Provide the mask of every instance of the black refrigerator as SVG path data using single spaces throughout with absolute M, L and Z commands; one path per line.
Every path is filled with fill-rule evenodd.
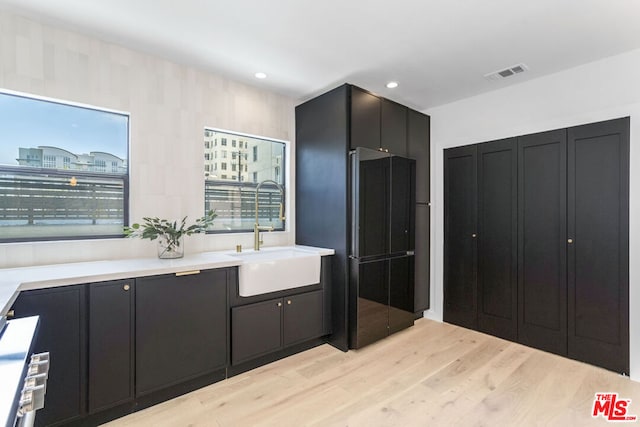
M 360 348 L 414 324 L 414 307 L 415 185 L 415 160 L 397 156 L 387 152 L 368 149 L 360 147 L 350 153 L 351 171 L 351 194 L 352 232 L 350 257 L 349 342 L 350 348 Z

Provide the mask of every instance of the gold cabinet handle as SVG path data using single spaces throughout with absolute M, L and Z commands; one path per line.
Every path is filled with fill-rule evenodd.
M 291 303 L 291 300 L 287 300 L 287 304 L 290 305 L 291 305 L 292 301 Z
M 566 241 L 570 244 L 574 243 L 573 242 L 573 239 L 570 238 Z
M 475 234 L 474 232 L 472 235 L 472 238 L 476 238 L 477 236 L 476 232 Z
M 125 284 L 123 287 L 124 292 L 125 291 L 129 291 L 130 290 L 130 286 L 129 284 Z
M 174 275 L 178 277 L 183 276 L 200 274 L 201 271 L 199 270 L 190 270 L 192 271 L 186 271 L 174 273 L 176 274 Z
M 283 306 L 282 305 L 282 302 L 278 302 L 277 305 L 279 307 Z
M 15 310 L 11 310 L 7 312 L 6 317 L 8 319 L 15 317 Z

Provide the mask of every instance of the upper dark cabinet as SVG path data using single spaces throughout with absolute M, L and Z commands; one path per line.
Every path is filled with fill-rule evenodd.
M 380 147 L 396 155 L 403 156 L 407 156 L 407 112 L 408 108 L 389 100 L 381 98 L 381 138 Z
M 351 85 L 351 149 L 358 147 L 364 147 L 379 150 L 381 141 L 381 105 L 380 98 L 370 93 Z
M 357 87 L 350 85 L 351 97 L 351 139 L 350 146 L 352 150 L 361 147 L 384 151 L 401 156 L 407 156 L 408 108 L 392 101 L 379 97 Z
M 407 157 L 416 160 L 416 202 L 421 203 L 428 203 L 430 199 L 430 153 L 429 149 L 430 141 L 430 117 L 414 110 L 408 110 L 407 145 Z

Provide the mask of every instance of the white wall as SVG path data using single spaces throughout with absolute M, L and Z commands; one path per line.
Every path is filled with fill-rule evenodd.
M 130 113 L 130 216 L 133 221 L 139 221 L 144 215 L 178 219 L 187 214 L 191 220 L 203 215 L 203 176 L 203 128 L 207 126 L 291 141 L 291 146 L 287 158 L 292 161 L 294 130 L 294 100 L 195 69 L 72 32 L 36 22 L 7 12 L 0 12 L 0 88 L 93 105 Z M 111 239 L 104 240 L 0 244 L 0 268 L 89 260 L 155 256 L 155 243 L 136 239 Z M 208 250 L 231 249 L 238 243 L 251 248 L 254 236 L 247 234 L 197 235 L 185 238 L 186 253 Z M 287 213 L 289 231 L 284 232 L 264 233 L 266 245 L 294 243 L 292 226 L 295 222 L 294 211 Z M 289 207 L 294 205 L 293 161 L 290 162 L 288 182 Z
M 630 201 L 630 321 L 631 378 L 640 381 L 640 262 L 640 131 L 640 49 L 499 90 L 459 101 L 426 111 L 431 117 L 432 165 L 432 195 L 433 210 L 431 243 L 433 272 L 431 294 L 432 308 L 425 316 L 442 321 L 443 287 L 443 148 L 459 146 L 626 116 L 631 116 Z

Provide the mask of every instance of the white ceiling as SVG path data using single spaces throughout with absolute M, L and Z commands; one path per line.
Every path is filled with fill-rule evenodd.
M 234 79 L 274 91 L 303 101 L 345 82 L 349 82 L 421 110 L 552 73 L 640 47 L 640 0 L 632 0 L 269 0 L 0 0 L 0 7 L 182 63 L 194 65 Z M 527 64 L 531 71 L 500 81 L 488 81 L 483 75 L 521 62 Z M 384 86 L 389 79 L 399 81 L 399 87 L 391 91 Z M 258 81 L 253 75 L 257 71 L 268 73 L 268 79 Z

